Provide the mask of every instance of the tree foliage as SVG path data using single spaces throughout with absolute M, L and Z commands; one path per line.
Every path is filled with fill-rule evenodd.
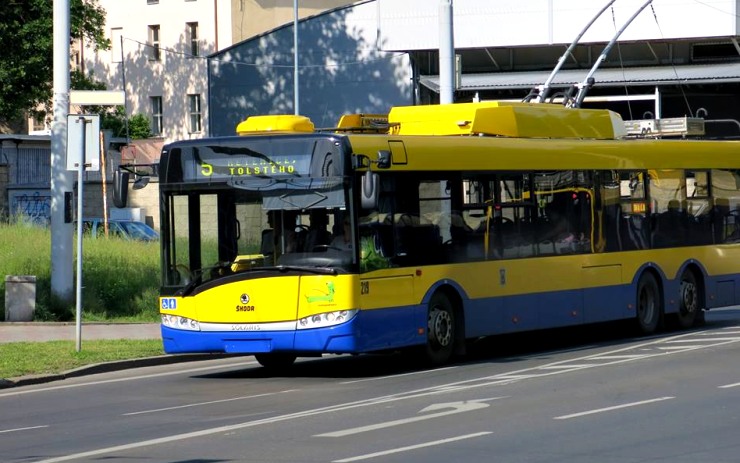
M 0 8 L 0 74 L 0 119 L 10 120 L 18 117 L 25 111 L 31 111 L 39 105 L 50 102 L 52 98 L 53 68 L 53 0 L 5 0 Z M 110 42 L 105 35 L 105 10 L 97 4 L 97 0 L 70 0 L 70 34 L 73 41 L 82 38 L 97 50 L 110 48 Z

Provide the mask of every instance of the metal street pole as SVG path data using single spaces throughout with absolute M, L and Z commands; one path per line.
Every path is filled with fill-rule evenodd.
M 84 116 L 80 116 L 75 123 L 82 123 L 81 148 L 81 152 L 77 171 L 78 175 L 77 180 L 78 197 L 77 206 L 77 273 L 76 296 L 76 351 L 80 353 L 81 349 L 82 292 L 82 275 L 83 249 L 82 245 L 83 217 L 83 181 L 86 158 L 86 148 L 87 144 L 86 135 L 86 124 L 90 123 Z
M 299 106 L 299 80 L 298 57 L 298 0 L 294 0 L 294 70 L 294 115 L 300 115 Z
M 453 7 L 452 0 L 440 0 L 439 7 L 439 70 L 440 104 L 454 103 L 455 62 L 454 43 L 453 14 Z
M 51 293 L 62 301 L 70 301 L 72 296 L 73 281 L 71 269 L 72 261 L 72 241 L 73 229 L 71 221 L 65 223 L 65 193 L 71 195 L 73 188 L 73 174 L 67 171 L 65 164 L 67 133 L 67 115 L 69 111 L 70 9 L 70 0 L 53 0 L 53 116 L 51 142 L 51 212 L 50 216 L 51 238 Z

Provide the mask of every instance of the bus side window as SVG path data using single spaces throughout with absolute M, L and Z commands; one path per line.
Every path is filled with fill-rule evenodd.
M 620 238 L 624 250 L 648 249 L 650 245 L 650 228 L 647 217 L 650 206 L 646 200 L 644 178 L 646 173 L 639 171 L 620 172 L 620 199 L 622 215 L 620 222 Z

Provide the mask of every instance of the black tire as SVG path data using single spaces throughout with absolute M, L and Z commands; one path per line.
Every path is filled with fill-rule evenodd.
M 293 365 L 297 357 L 295 355 L 278 353 L 271 353 L 269 354 L 255 354 L 255 359 L 264 367 L 271 370 L 279 370 L 288 368 Z
M 425 351 L 427 360 L 433 365 L 437 365 L 447 363 L 451 358 L 454 351 L 456 338 L 455 319 L 455 314 L 453 306 L 447 296 L 442 293 L 437 293 L 432 296 L 428 306 L 428 315 L 427 338 Z
M 639 332 L 643 334 L 651 334 L 656 331 L 659 325 L 662 313 L 662 301 L 657 280 L 652 273 L 646 272 L 641 277 L 637 285 L 636 300 L 636 321 Z
M 679 300 L 679 310 L 676 314 L 675 318 L 677 323 L 680 328 L 689 328 L 697 324 L 701 310 L 701 290 L 697 279 L 693 271 L 689 270 L 685 270 L 681 276 L 678 300 Z

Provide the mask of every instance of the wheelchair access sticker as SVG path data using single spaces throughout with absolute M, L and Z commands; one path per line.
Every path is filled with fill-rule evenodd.
M 162 298 L 161 301 L 161 309 L 166 310 L 173 310 L 177 309 L 177 299 L 175 298 Z

